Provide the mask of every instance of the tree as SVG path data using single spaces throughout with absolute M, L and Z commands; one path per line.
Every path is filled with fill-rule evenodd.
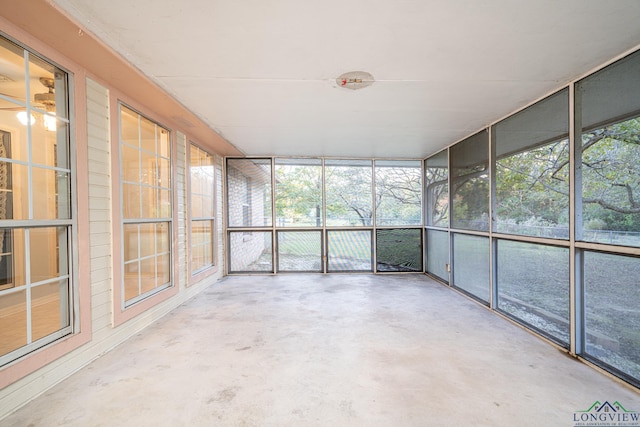
M 321 226 L 322 186 L 320 165 L 288 165 L 276 165 L 275 171 L 276 183 L 276 195 L 275 200 L 277 225 L 283 225 L 288 222 L 294 225 L 310 225 Z
M 426 191 L 425 198 L 427 206 L 427 224 L 437 226 L 447 226 L 449 217 L 449 198 L 448 175 L 448 167 L 426 167 Z
M 583 223 L 597 223 L 605 229 L 620 230 L 640 230 L 640 124 L 638 117 L 585 132 L 582 136 L 582 161 L 581 165 L 582 183 Z M 544 145 L 497 160 L 496 164 L 497 180 L 497 218 L 513 220 L 518 223 L 533 218 L 542 225 L 568 224 L 569 184 L 569 147 L 567 139 Z
M 364 226 L 372 225 L 373 212 L 372 199 L 372 167 L 358 166 L 348 166 L 326 166 L 325 171 L 326 201 L 326 213 L 328 222 L 333 222 L 327 225 L 354 225 L 358 223 Z
M 386 166 L 376 168 L 376 219 L 378 225 L 419 225 L 421 221 L 422 179 L 420 167 Z

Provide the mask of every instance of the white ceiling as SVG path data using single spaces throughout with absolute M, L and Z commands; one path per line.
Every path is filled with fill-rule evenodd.
M 474 132 L 640 44 L 640 0 L 628 0 L 278 0 L 52 0 L 64 11 L 127 59 L 247 155 L 289 155 L 422 158 Z M 373 85 L 356 91 L 338 87 L 335 78 L 348 71 L 367 71 L 377 80 Z

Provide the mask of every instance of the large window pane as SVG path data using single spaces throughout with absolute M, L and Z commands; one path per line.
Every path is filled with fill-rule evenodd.
M 421 204 L 422 198 L 421 161 L 388 161 L 376 160 L 375 165 L 376 193 L 376 225 L 380 226 L 405 225 L 422 225 Z
M 376 249 L 377 271 L 382 272 L 421 272 L 423 268 L 422 241 L 422 229 L 384 229 L 376 231 Z
M 438 277 L 448 283 L 449 281 L 449 273 L 448 269 L 449 263 L 449 234 L 447 231 L 427 230 L 427 272 Z
M 322 259 L 322 246 L 321 231 L 278 231 L 278 271 L 290 271 L 319 272 L 323 272 Z
M 630 246 L 640 246 L 640 152 L 640 70 L 640 51 L 584 79 L 575 86 L 578 102 L 576 106 L 582 119 L 582 228 L 584 240 Z
M 587 251 L 584 255 L 585 318 L 586 334 L 586 354 L 597 359 L 634 378 L 636 382 L 640 382 L 640 288 L 637 281 L 640 276 L 640 258 Z
M 543 332 L 566 345 L 570 341 L 569 284 L 569 249 L 564 248 L 512 241 L 498 240 L 497 272 L 498 290 L 498 308 L 519 320 Z
M 568 223 L 569 189 L 568 90 L 564 90 L 498 123 L 494 128 L 494 139 L 496 147 L 496 221 L 494 230 L 498 232 L 568 239 L 569 235 Z
M 227 159 L 227 166 L 228 222 L 229 227 L 252 227 L 271 226 L 272 222 L 271 191 L 271 159 Z
M 368 230 L 354 230 L 344 231 L 327 231 L 328 259 L 328 271 L 372 271 L 372 233 Z
M 487 131 L 482 131 L 456 144 L 450 148 L 451 164 L 451 192 L 452 226 L 454 228 L 489 231 L 489 140 Z
M 322 226 L 322 167 L 320 159 L 275 159 L 276 197 L 275 201 L 276 207 L 276 226 L 281 227 Z
M 272 253 L 272 232 L 263 232 L 254 231 L 250 232 L 229 232 L 229 273 L 248 272 L 273 272 Z
M 477 297 L 486 302 L 489 302 L 490 296 L 490 248 L 489 239 L 485 237 L 457 234 L 453 234 L 453 285 Z
M 326 160 L 325 165 L 325 185 L 327 226 L 371 226 L 373 217 L 372 194 L 372 162 L 367 160 Z
M 449 227 L 449 190 L 448 179 L 449 175 L 448 160 L 448 151 L 444 150 L 426 160 L 425 173 L 426 180 L 425 185 L 426 215 L 426 224 L 432 226 Z

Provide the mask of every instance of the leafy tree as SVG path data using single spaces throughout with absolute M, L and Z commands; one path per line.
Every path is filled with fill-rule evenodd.
M 326 208 L 327 220 L 331 219 L 334 225 L 354 225 L 358 223 L 364 226 L 372 225 L 373 212 L 372 201 L 372 172 L 371 167 L 357 166 L 327 166 L 325 170 L 326 184 Z
M 392 167 L 376 167 L 376 218 L 378 225 L 408 225 L 413 224 L 417 225 L 421 223 L 421 210 L 422 190 L 421 169 L 417 167 L 408 167 L 394 166 Z
M 285 221 L 294 225 L 310 225 L 321 226 L 322 214 L 321 216 L 322 198 L 321 166 L 307 165 L 276 165 L 276 196 L 275 200 L 277 225 L 284 225 Z
M 449 217 L 449 199 L 448 176 L 448 168 L 444 167 L 427 167 L 426 172 L 426 192 L 425 197 L 427 205 L 427 220 L 430 225 L 448 226 Z
M 583 220 L 585 224 L 600 224 L 604 229 L 619 230 L 640 230 L 640 124 L 638 117 L 586 132 L 582 136 L 582 186 Z M 497 216 L 499 221 L 507 219 L 519 223 L 535 219 L 539 225 L 549 225 L 568 224 L 569 183 L 569 146 L 567 140 L 561 140 L 500 159 L 496 161 L 497 183 Z
M 560 224 L 566 226 L 568 222 L 569 190 L 569 144 L 567 139 L 563 139 L 496 160 L 496 202 L 498 227 L 502 224 L 532 222 L 542 225 L 553 226 Z

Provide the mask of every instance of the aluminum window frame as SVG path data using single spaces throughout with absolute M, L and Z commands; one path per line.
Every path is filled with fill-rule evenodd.
M 409 159 L 405 158 L 389 159 L 341 157 L 268 156 L 254 156 L 240 157 L 230 156 L 225 158 L 224 166 L 225 186 L 225 226 L 226 252 L 225 256 L 226 274 L 232 275 L 255 274 L 287 274 L 292 272 L 279 269 L 278 232 L 317 231 L 321 232 L 322 262 L 322 269 L 312 273 L 362 273 L 391 274 L 409 274 L 424 273 L 425 265 L 423 260 L 420 271 L 377 271 L 376 250 L 376 240 L 377 230 L 406 229 L 414 229 L 422 232 L 424 224 L 424 203 L 422 195 L 422 191 L 424 168 L 423 159 Z M 298 225 L 294 226 L 278 226 L 276 219 L 276 165 L 279 160 L 285 163 L 300 161 L 304 162 L 321 163 L 321 173 L 322 189 L 321 226 Z M 408 225 L 392 225 L 376 226 L 376 213 L 375 204 L 376 190 L 375 161 L 411 162 L 418 169 L 421 182 L 420 187 L 420 223 Z M 228 160 L 257 160 L 264 161 L 270 159 L 271 181 L 271 221 L 269 226 L 257 226 L 229 225 L 230 208 L 229 203 L 229 169 Z M 371 201 L 372 211 L 371 224 L 353 225 L 327 225 L 327 191 L 326 168 L 332 166 L 340 166 L 340 162 L 346 164 L 350 162 L 357 163 L 371 172 L 371 181 L 369 185 L 371 189 Z M 332 231 L 352 231 L 362 230 L 371 233 L 371 268 L 367 270 L 333 270 L 329 268 L 328 261 L 329 252 L 328 233 Z M 249 238 L 251 233 L 264 232 L 270 232 L 272 245 L 272 268 L 268 271 L 237 271 L 231 269 L 232 243 L 232 233 L 245 233 Z M 421 236 L 423 247 L 425 241 Z M 234 174 L 234 179 L 240 178 Z

